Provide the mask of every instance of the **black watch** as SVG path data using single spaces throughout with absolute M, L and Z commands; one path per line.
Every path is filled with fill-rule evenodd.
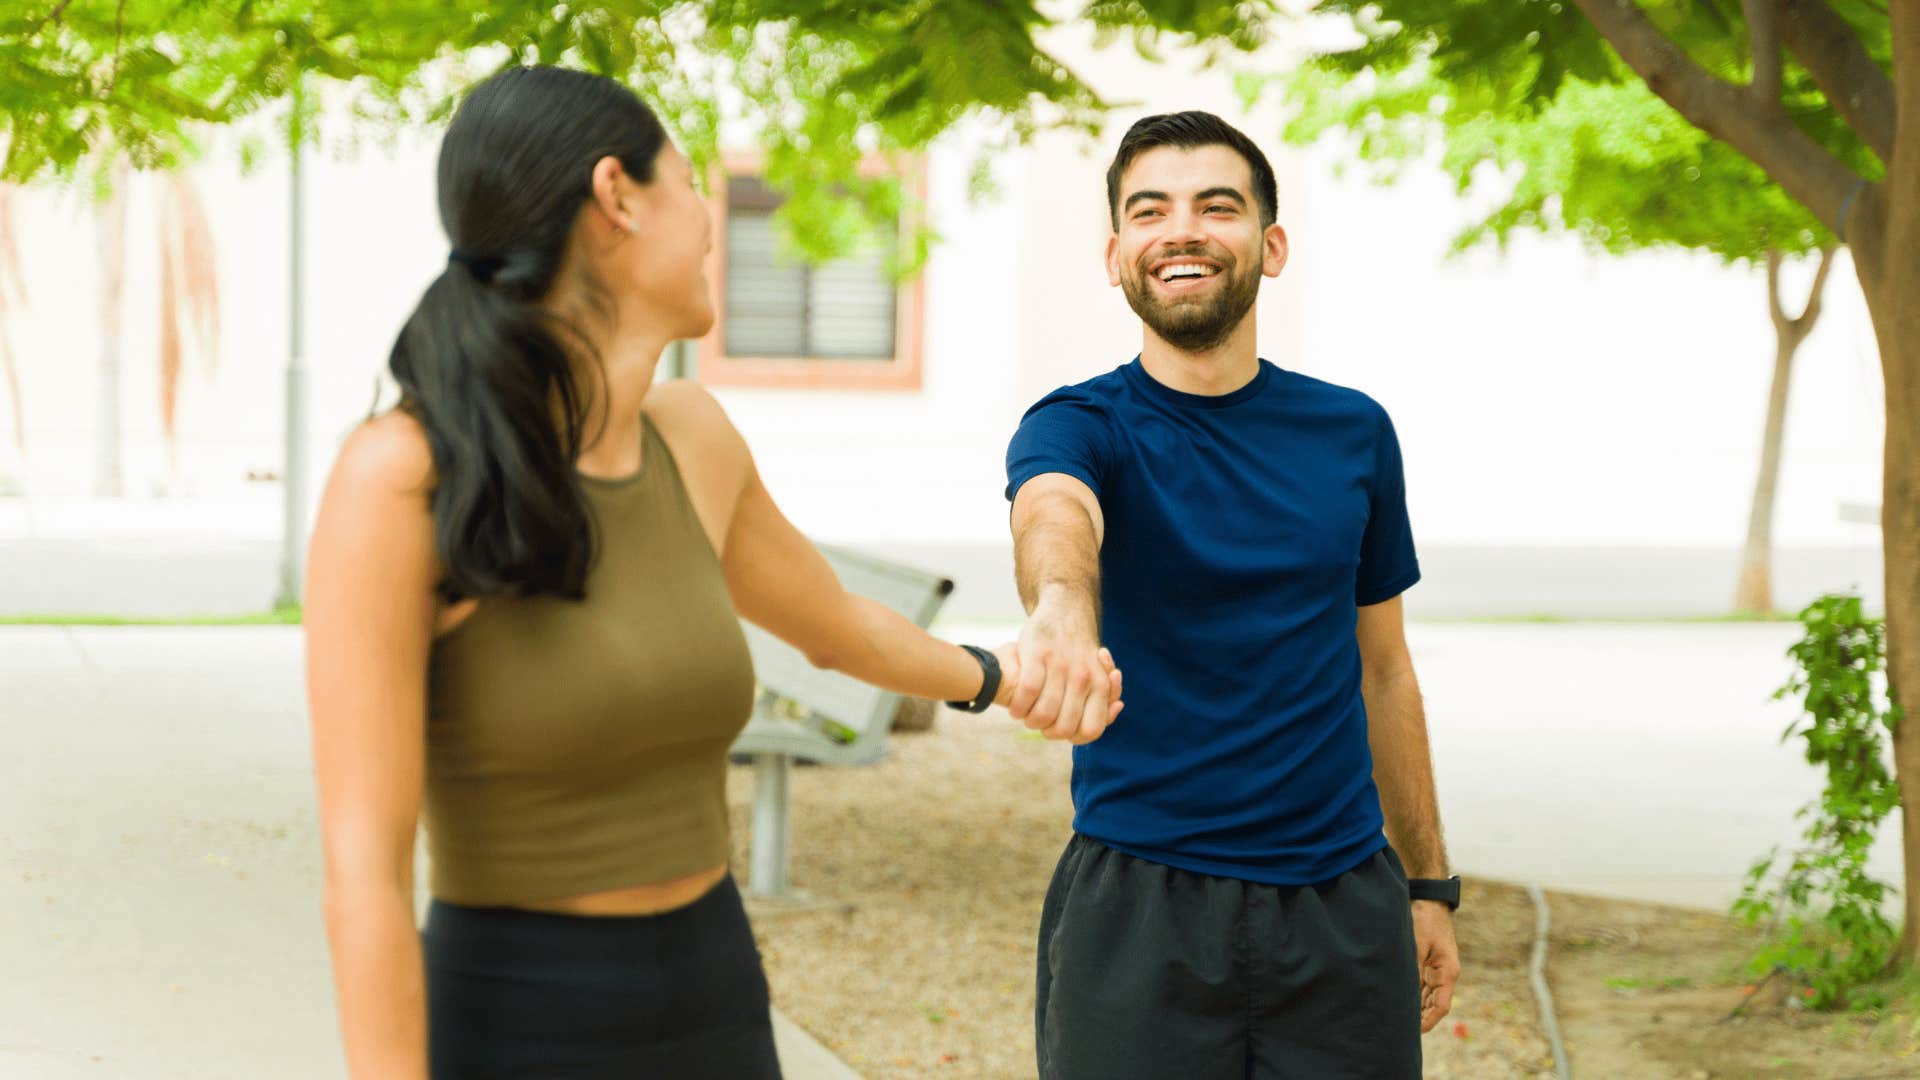
M 980 663 L 983 671 L 983 685 L 978 695 L 972 701 L 950 701 L 946 703 L 952 708 L 971 713 L 981 713 L 991 706 L 997 696 L 1002 679 L 1002 673 L 997 657 L 987 650 L 971 645 L 960 645 Z
M 1460 903 L 1461 879 L 1457 875 L 1444 879 L 1411 878 L 1408 882 L 1410 899 L 1440 902 L 1446 904 L 1450 911 L 1457 911 Z

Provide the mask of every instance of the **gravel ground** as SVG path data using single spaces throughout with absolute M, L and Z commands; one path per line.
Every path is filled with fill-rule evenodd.
M 755 926 L 777 1006 L 870 1080 L 922 1077 L 1032 1078 L 1034 941 L 1043 894 L 1070 827 L 1068 747 L 1022 737 L 1024 730 L 998 709 L 978 718 L 943 710 L 934 734 L 895 735 L 888 757 L 876 766 L 852 769 L 798 768 L 792 778 L 792 883 L 818 898 L 851 904 L 851 909 L 777 913 L 755 907 Z M 1471 886 L 1458 924 L 1465 974 L 1451 1017 L 1425 1039 L 1426 1077 L 1441 1079 L 1551 1076 L 1551 1059 L 1526 979 L 1534 913 L 1524 893 L 1510 886 Z M 737 871 L 745 876 L 753 770 L 735 766 L 729 778 Z

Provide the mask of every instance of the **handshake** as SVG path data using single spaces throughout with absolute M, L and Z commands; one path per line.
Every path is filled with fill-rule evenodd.
M 1018 641 L 994 649 L 1004 673 L 998 703 L 1005 705 L 1014 719 L 1052 739 L 1083 745 L 1098 739 L 1122 711 L 1122 675 L 1108 650 L 1098 644 L 1097 626 L 1091 618 L 1073 616 L 1041 605 L 1024 626 Z

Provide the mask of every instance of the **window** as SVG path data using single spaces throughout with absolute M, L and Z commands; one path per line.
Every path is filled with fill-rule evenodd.
M 713 186 L 717 235 L 708 275 L 716 295 L 716 326 L 699 344 L 698 376 L 712 385 L 817 388 L 918 390 L 920 383 L 920 316 L 923 289 L 918 278 L 898 287 L 890 278 L 884 253 L 872 248 L 826 265 L 811 266 L 794 257 L 781 257 L 774 215 L 782 197 L 761 182 L 752 164 L 735 158 Z

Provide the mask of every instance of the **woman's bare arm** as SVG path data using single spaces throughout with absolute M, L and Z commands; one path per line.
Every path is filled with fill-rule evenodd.
M 323 908 L 332 956 L 337 1008 L 350 1076 L 358 1080 L 423 1080 L 427 1075 L 425 990 L 413 897 L 413 851 L 423 789 L 427 659 L 435 615 L 438 568 L 430 503 L 431 458 L 424 435 L 410 417 L 395 413 L 367 422 L 347 440 L 329 479 L 310 546 L 304 604 L 308 698 L 325 861 Z
M 731 462 L 721 562 L 735 606 L 742 616 L 804 652 L 814 664 L 896 692 L 940 700 L 969 700 L 981 690 L 981 667 L 966 651 L 932 636 L 887 606 L 845 590 L 822 553 L 782 513 L 761 479 L 745 443 L 711 395 L 691 384 L 673 391 L 671 423 L 697 438 L 711 460 Z M 1017 653 L 1009 647 L 996 650 L 1004 674 L 997 700 L 1005 705 L 1018 678 Z

